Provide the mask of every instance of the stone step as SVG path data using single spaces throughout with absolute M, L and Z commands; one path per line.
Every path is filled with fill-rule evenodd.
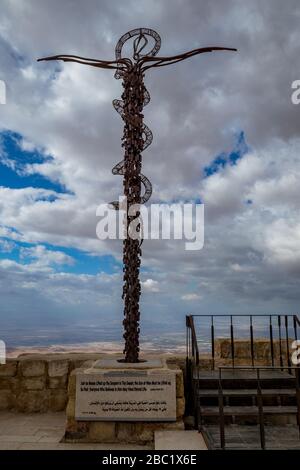
M 155 431 L 155 450 L 207 450 L 207 446 L 201 433 L 197 431 L 192 430 L 184 431 L 186 430 L 178 431 L 167 431 L 164 430 L 160 431 Z
M 260 380 L 260 384 L 262 389 L 287 389 L 295 388 L 295 378 L 291 376 L 282 378 L 276 377 L 268 377 L 270 378 L 264 377 Z M 238 379 L 239 378 L 226 378 L 222 379 L 222 389 L 257 389 L 257 379 L 251 377 Z M 207 378 L 201 377 L 193 380 L 194 386 L 198 389 L 219 389 L 219 379 L 213 378 Z
M 225 425 L 225 448 L 232 450 L 237 449 L 244 450 L 261 449 L 260 434 L 260 430 L 258 425 L 241 424 Z M 264 427 L 266 442 L 266 449 L 291 450 L 300 449 L 299 429 L 297 425 L 273 425 L 265 425 Z M 202 432 L 205 437 L 207 443 L 210 450 L 217 450 L 221 448 L 220 443 L 220 429 L 218 424 L 211 425 L 206 425 L 202 427 Z
M 228 368 L 230 369 L 222 369 L 222 382 L 243 383 L 252 382 L 257 383 L 257 374 L 255 369 L 240 369 L 238 368 L 234 369 Z M 260 380 L 269 383 L 272 381 L 280 381 L 283 383 L 290 383 L 295 382 L 295 376 L 289 373 L 287 369 L 281 370 L 275 369 L 269 368 L 271 369 L 262 369 L 260 372 Z M 203 370 L 194 368 L 193 373 L 193 379 L 199 383 L 207 381 L 217 383 L 219 382 L 219 370 Z
M 244 397 L 251 396 L 257 397 L 257 389 L 253 389 L 222 389 L 223 396 L 236 397 Z M 274 397 L 281 396 L 290 396 L 295 397 L 296 393 L 296 389 L 261 389 L 263 396 L 271 397 L 276 396 Z M 216 389 L 201 389 L 197 390 L 197 397 L 203 397 L 207 398 L 212 397 L 218 397 L 219 391 Z
M 224 415 L 229 416 L 258 416 L 259 411 L 257 406 L 224 406 L 223 409 Z M 296 415 L 297 411 L 297 406 L 263 406 L 263 414 L 274 415 L 287 415 L 291 414 Z M 218 406 L 205 406 L 200 408 L 201 416 L 219 416 L 220 411 Z

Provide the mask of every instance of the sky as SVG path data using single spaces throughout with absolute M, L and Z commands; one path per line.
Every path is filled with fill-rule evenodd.
M 37 57 L 66 53 L 112 61 L 118 38 L 133 28 L 144 27 L 155 29 L 162 38 L 161 55 L 171 55 L 206 46 L 237 47 L 238 53 L 217 52 L 201 55 L 171 66 L 148 71 L 145 81 L 152 99 L 144 111 L 145 122 L 153 132 L 153 144 L 143 153 L 143 172 L 153 183 L 152 202 L 190 201 L 201 200 L 205 209 L 205 241 L 203 250 L 188 252 L 180 240 L 149 240 L 144 242 L 141 274 L 142 288 L 141 311 L 143 332 L 184 331 L 185 314 L 242 313 L 298 313 L 300 297 L 300 166 L 299 107 L 291 102 L 291 83 L 299 78 L 300 8 L 299 0 L 286 0 L 284 10 L 280 0 L 254 0 L 250 2 L 205 0 L 32 0 L 1 0 L 0 33 L 0 79 L 6 83 L 7 103 L 0 106 L 0 337 L 11 331 L 50 329 L 100 328 L 101 333 L 108 324 L 121 333 L 122 245 L 120 241 L 100 241 L 96 236 L 96 209 L 99 204 L 117 199 L 122 189 L 121 178 L 112 175 L 111 168 L 122 159 L 121 139 L 123 122 L 110 103 L 122 93 L 121 82 L 114 79 L 112 71 L 63 62 L 36 62 Z

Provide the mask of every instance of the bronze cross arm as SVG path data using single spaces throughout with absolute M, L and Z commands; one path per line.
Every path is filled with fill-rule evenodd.
M 127 66 L 131 66 L 132 64 L 131 60 L 127 58 L 121 58 L 117 60 L 109 61 L 93 59 L 74 55 L 70 55 L 66 54 L 67 55 L 58 55 L 37 59 L 37 61 L 46 61 L 61 60 L 65 62 L 74 62 L 88 65 L 100 68 L 115 69 L 123 69 L 122 65 Z
M 155 62 L 151 64 L 142 68 L 143 71 L 153 67 L 159 67 L 168 65 L 176 63 L 198 54 L 216 51 L 237 51 L 237 48 L 230 48 L 214 46 L 210 46 L 212 47 L 199 48 L 180 54 L 172 56 L 164 57 L 156 57 L 146 56 L 139 59 L 140 64 L 142 65 L 148 62 Z

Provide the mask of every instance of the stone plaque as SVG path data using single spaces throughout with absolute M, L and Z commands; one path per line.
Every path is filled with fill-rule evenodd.
M 138 370 L 134 371 L 127 370 L 123 371 L 106 371 L 77 374 L 76 379 L 76 392 L 75 419 L 80 420 L 113 421 L 176 421 L 176 374 L 170 370 L 155 372 Z

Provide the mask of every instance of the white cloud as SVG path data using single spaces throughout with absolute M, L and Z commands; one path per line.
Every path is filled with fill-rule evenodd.
M 266 228 L 264 235 L 265 246 L 266 248 L 265 254 L 267 261 L 273 265 L 288 269 L 294 274 L 295 269 L 300 275 L 300 220 L 289 220 L 280 219 L 274 221 L 271 225 Z
M 27 248 L 21 248 L 20 253 L 21 259 L 26 260 L 34 260 L 35 264 L 40 266 L 61 265 L 73 265 L 75 262 L 74 258 L 60 251 L 54 251 L 46 249 L 43 245 L 37 245 L 36 246 Z
M 141 284 L 145 292 L 149 292 L 156 293 L 160 291 L 158 281 L 148 278 L 146 281 L 142 281 Z
M 201 296 L 199 294 L 193 293 L 188 293 L 190 294 L 185 294 L 181 296 L 182 300 L 189 301 L 196 301 L 201 299 Z

